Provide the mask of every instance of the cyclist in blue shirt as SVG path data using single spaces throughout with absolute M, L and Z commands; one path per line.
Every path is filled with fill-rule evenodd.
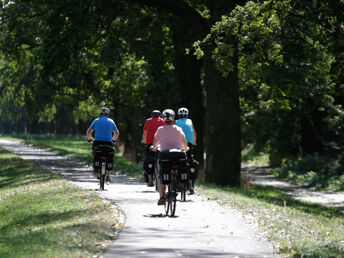
M 92 156 L 94 159 L 94 150 L 95 146 L 102 145 L 108 145 L 112 146 L 114 140 L 115 142 L 119 135 L 119 131 L 116 125 L 113 120 L 109 118 L 110 110 L 105 107 L 100 109 L 100 117 L 94 120 L 91 125 L 88 129 L 86 133 L 88 139 L 90 142 L 92 132 L 95 131 L 95 135 L 94 140 L 92 146 Z M 110 175 L 111 171 L 107 171 L 106 181 L 111 181 Z
M 196 132 L 191 119 L 188 119 L 189 112 L 187 108 L 183 107 L 178 109 L 178 114 L 179 118 L 180 119 L 176 120 L 175 125 L 181 127 L 185 135 L 186 140 L 188 144 L 189 150 L 187 153 L 187 156 L 190 157 L 192 153 L 193 146 L 197 145 L 196 144 L 196 139 L 197 137 Z M 189 181 L 189 194 L 194 194 L 193 185 L 191 178 Z

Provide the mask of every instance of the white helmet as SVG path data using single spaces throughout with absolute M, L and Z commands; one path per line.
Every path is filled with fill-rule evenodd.
M 184 107 L 180 108 L 178 110 L 178 115 L 182 117 L 187 117 L 189 113 L 188 109 Z
M 175 117 L 175 112 L 171 109 L 167 109 L 163 111 L 162 116 L 163 120 L 166 121 L 172 121 Z
M 110 110 L 108 108 L 104 107 L 100 109 L 100 115 L 107 115 L 107 117 L 110 113 Z

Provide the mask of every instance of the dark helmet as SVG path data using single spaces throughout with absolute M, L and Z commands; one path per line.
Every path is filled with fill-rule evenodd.
M 110 113 L 110 110 L 108 108 L 104 107 L 100 109 L 100 115 L 107 115 L 107 117 Z
M 167 109 L 163 111 L 162 116 L 163 120 L 166 121 L 170 121 L 174 120 L 175 116 L 175 112 L 171 109 Z
M 153 110 L 151 114 L 152 117 L 160 117 L 161 113 L 159 110 Z

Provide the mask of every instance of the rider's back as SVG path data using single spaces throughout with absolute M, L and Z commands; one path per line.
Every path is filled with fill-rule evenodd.
M 105 116 L 102 116 L 94 120 L 91 126 L 92 129 L 95 130 L 95 135 L 94 140 L 97 141 L 105 141 L 112 142 L 112 132 L 117 129 L 115 124 L 113 120 Z
M 185 137 L 183 132 L 181 128 L 177 126 L 173 125 L 165 125 L 163 126 L 158 128 L 157 133 L 156 131 L 155 137 L 160 140 L 160 151 L 167 151 L 174 148 L 178 149 L 182 149 L 183 148 L 182 141 L 183 137 Z
M 175 124 L 180 127 L 181 127 L 185 135 L 186 141 L 189 143 L 193 143 L 193 124 L 191 119 L 185 118 L 181 118 L 177 120 L 176 120 Z
M 146 144 L 150 144 L 153 142 L 154 138 L 154 136 L 156 132 L 159 127 L 164 125 L 164 120 L 159 117 L 154 117 L 147 119 L 144 126 L 144 130 L 148 131 L 147 132 L 147 137 L 146 135 L 147 141 L 146 139 Z

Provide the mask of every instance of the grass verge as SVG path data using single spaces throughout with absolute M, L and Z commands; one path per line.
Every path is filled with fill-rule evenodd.
M 25 143 L 34 145 L 42 148 L 49 149 L 60 155 L 66 156 L 68 158 L 83 161 L 90 165 L 92 162 L 91 151 L 92 143 L 88 142 L 86 136 L 75 136 L 53 135 L 19 135 L 15 137 L 8 136 L 0 138 L 4 139 L 25 141 Z M 113 172 L 118 173 L 125 174 L 131 176 L 138 177 L 142 176 L 142 172 L 143 170 L 142 165 L 133 164 L 133 163 L 122 157 L 117 153 L 115 153 L 115 156 Z
M 343 257 L 344 249 L 344 215 L 337 210 L 306 202 L 298 201 L 276 189 L 271 187 L 258 186 L 250 190 L 230 189 L 213 185 L 208 185 L 204 184 L 197 187 L 197 191 L 211 199 L 218 201 L 220 204 L 229 206 L 241 212 L 244 217 L 254 221 L 267 238 L 274 243 L 274 249 L 283 256 L 292 257 Z
M 258 186 L 250 190 L 230 189 L 213 185 L 202 184 L 198 184 L 197 191 L 211 199 L 217 200 L 220 204 L 229 206 L 239 211 L 245 216 L 256 223 L 261 231 L 265 233 L 266 237 L 274 243 L 275 250 L 283 256 L 308 257 L 342 257 L 344 250 L 344 215 L 337 210 L 306 202 L 298 201 L 274 188 Z M 89 150 L 90 146 L 83 137 L 79 138 L 73 137 L 54 137 L 40 136 L 25 140 L 38 145 L 51 148 L 70 157 L 75 157 L 82 160 L 86 160 L 90 158 Z M 123 172 L 130 175 L 141 175 L 142 171 L 141 166 L 134 165 L 120 157 L 116 157 L 115 164 L 115 170 Z
M 81 189 L 58 176 L 30 162 L 25 161 L 12 154 L 0 149 L 0 257 L 92 257 L 104 249 L 108 240 L 114 239 L 121 225 L 119 219 L 120 211 L 108 202 L 102 199 L 93 192 Z

